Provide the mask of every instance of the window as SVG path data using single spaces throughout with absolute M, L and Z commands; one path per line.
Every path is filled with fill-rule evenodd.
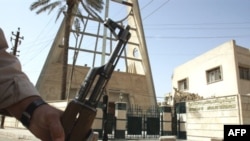
M 136 48 L 134 48 L 133 51 L 133 56 L 136 58 L 140 57 L 139 56 L 139 50 Z
M 244 67 L 239 66 L 240 79 L 250 80 L 250 68 Z
M 215 82 L 223 80 L 222 79 L 221 67 L 216 67 L 216 68 L 209 70 L 206 72 L 207 76 L 207 83 L 211 83 Z
M 184 79 L 179 81 L 178 82 L 178 89 L 181 90 L 187 90 L 188 88 L 188 79 Z

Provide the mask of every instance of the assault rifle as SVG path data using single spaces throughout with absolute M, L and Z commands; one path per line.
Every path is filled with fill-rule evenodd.
M 109 59 L 109 60 L 105 65 L 98 67 L 94 67 L 90 69 L 85 79 L 81 85 L 81 87 L 77 95 L 73 100 L 69 102 L 62 116 L 61 121 L 64 128 L 65 136 L 65 141 L 86 141 L 88 137 L 91 133 L 91 127 L 96 115 L 96 108 L 98 104 L 106 86 L 113 72 L 116 65 L 117 65 L 118 61 L 121 56 L 124 49 L 131 35 L 129 31 L 131 27 L 128 25 L 124 27 L 115 22 L 108 18 L 104 23 L 104 24 L 112 33 L 118 41 L 117 45 Z M 117 35 L 117 30 L 119 31 Z

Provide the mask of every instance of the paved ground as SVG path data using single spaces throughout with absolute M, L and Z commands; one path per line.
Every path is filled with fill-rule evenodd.
M 0 129 L 0 140 L 3 141 L 39 141 L 36 137 L 32 135 L 29 131 L 25 129 L 11 128 L 7 128 L 3 129 Z
M 0 141 L 41 141 L 35 137 L 35 136 L 31 134 L 31 132 L 25 129 L 13 128 L 7 128 L 3 129 L 0 129 Z M 145 141 L 159 141 L 159 139 L 148 139 Z M 176 140 L 179 141 L 186 141 L 184 140 Z M 125 141 L 123 140 L 118 140 L 121 141 Z M 143 141 L 141 140 L 136 140 L 139 141 Z M 129 140 L 132 141 L 134 140 Z
M 13 128 L 7 128 L 3 129 L 0 129 L 0 141 L 41 141 L 35 137 L 35 136 L 31 134 L 31 132 L 25 129 Z M 157 140 L 146 140 L 149 141 L 159 141 Z M 123 140 L 118 140 L 121 141 L 125 141 Z M 131 139 L 130 141 L 132 141 Z

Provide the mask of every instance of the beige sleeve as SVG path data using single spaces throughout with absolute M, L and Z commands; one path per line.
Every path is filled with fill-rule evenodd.
M 8 53 L 3 49 L 0 48 L 0 109 L 3 109 L 7 107 L 20 101 L 21 100 L 30 96 L 39 95 L 38 91 L 36 89 L 25 74 L 22 72 L 20 63 L 18 59 L 14 56 Z

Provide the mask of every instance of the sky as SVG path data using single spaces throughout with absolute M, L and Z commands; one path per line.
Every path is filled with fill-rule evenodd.
M 250 47 L 250 0 L 139 0 L 144 31 L 153 78 L 156 96 L 159 101 L 163 100 L 164 95 L 172 91 L 171 78 L 176 67 L 222 44 L 231 40 L 235 40 L 237 45 L 248 48 Z M 1 0 L 0 3 L 0 27 L 4 30 L 10 49 L 14 44 L 12 32 L 16 33 L 20 26 L 20 35 L 24 37 L 18 48 L 19 52 L 18 54 L 24 71 L 35 85 L 39 76 L 50 47 L 60 24 L 62 20 L 62 17 L 55 21 L 57 10 L 49 14 L 47 12 L 38 15 L 33 11 L 28 10 L 33 0 Z M 117 9 L 113 8 L 110 17 L 117 17 Z

